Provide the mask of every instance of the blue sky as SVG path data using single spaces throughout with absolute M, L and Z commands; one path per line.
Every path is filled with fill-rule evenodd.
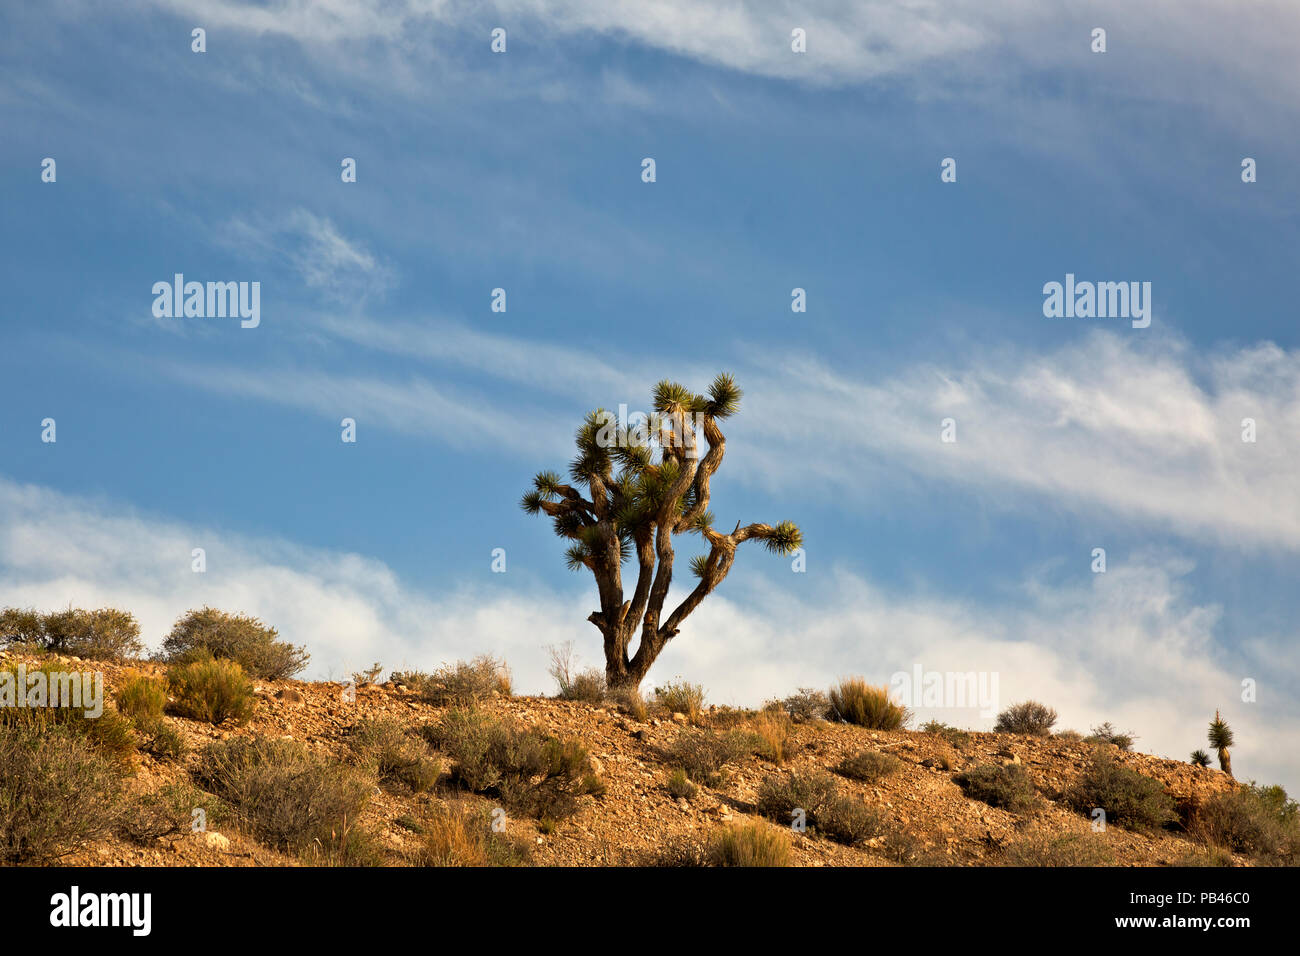
M 595 406 L 647 409 L 651 384 L 667 376 L 701 389 L 718 370 L 734 371 L 746 393 L 713 494 L 718 522 L 793 519 L 805 530 L 807 573 L 755 549 L 687 625 L 650 675 L 703 681 L 716 702 L 746 703 L 853 672 L 882 682 L 901 669 L 997 671 L 1003 702 L 1040 697 L 1079 730 L 1107 719 L 1134 728 L 1142 747 L 1183 759 L 1218 706 L 1238 730 L 1240 774 L 1299 785 L 1295 575 L 1299 548 L 1300 372 L 1295 316 L 1298 13 L 1286 4 L 1128 4 L 902 3 L 261 3 L 155 0 L 100 9 L 78 1 L 0 13 L 5 312 L 0 367 L 0 586 L 5 604 L 115 604 L 135 611 L 153 644 L 187 607 L 209 602 L 258 613 L 314 653 L 312 676 L 340 676 L 371 661 L 421 667 L 487 650 L 507 656 L 524 691 L 546 689 L 544 645 L 571 639 L 587 663 L 599 662 L 590 581 L 562 569 L 560 542 L 516 505 L 533 472 L 567 464 L 572 428 Z M 1043 317 L 1043 285 L 1065 277 L 1152 283 L 1153 323 Z M 194 280 L 261 282 L 261 321 L 153 317 L 151 286 L 179 272 Z M 808 53 L 790 52 L 791 28 L 807 29 Z M 208 572 L 190 572 L 191 548 L 207 548 Z M 340 442 L 341 418 L 357 419 L 357 444 Z M 1258 442 L 1240 442 L 1241 418 L 1257 419 Z M 507 29 L 507 53 L 490 53 L 489 32 Z M 357 159 L 357 183 L 340 182 L 342 157 Z M 957 419 L 958 442 L 938 441 L 944 417 Z M 1107 548 L 1107 573 L 1091 573 L 1092 548 Z M 807 289 L 808 312 L 790 312 L 793 287 Z M 925 714 L 984 728 L 979 714 Z M 1092 28 L 1107 29 L 1107 52 L 1090 52 Z M 1241 182 L 1242 157 L 1257 160 L 1258 182 Z M 957 159 L 957 182 L 939 182 L 944 157 Z M 508 573 L 490 572 L 495 547 L 507 549 Z M 191 52 L 193 27 L 207 29 L 207 53 Z M 1258 701 L 1240 701 L 1242 679 L 1258 680 Z M 57 182 L 41 182 L 42 158 L 57 160 Z M 45 417 L 57 420 L 57 443 L 40 442 Z M 495 287 L 507 289 L 507 312 L 489 309 Z M 640 181 L 645 156 L 656 159 L 657 182 Z

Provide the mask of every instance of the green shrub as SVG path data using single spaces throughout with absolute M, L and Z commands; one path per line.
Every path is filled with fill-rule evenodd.
M 1297 817 L 1297 806 L 1281 787 L 1260 787 L 1253 785 L 1235 790 L 1218 793 L 1197 807 L 1192 814 L 1188 830 L 1197 838 L 1208 844 L 1257 858 L 1266 863 L 1294 864 L 1300 860 L 1300 821 Z
M 830 689 L 830 715 L 841 721 L 876 730 L 897 730 L 903 727 L 910 718 L 910 713 L 902 706 L 892 701 L 887 686 L 874 687 L 861 678 L 852 677 L 843 680 Z
M 1035 806 L 1038 801 L 1037 791 L 1023 766 L 1016 764 L 999 765 L 987 763 L 978 765 L 954 777 L 956 783 L 964 790 L 967 796 L 1013 812 L 1022 812 Z
M 156 758 L 163 760 L 176 760 L 184 756 L 188 749 L 185 739 L 177 730 L 160 718 L 142 723 L 137 722 L 137 729 L 144 738 L 141 748 Z
M 993 731 L 999 733 L 1021 734 L 1039 736 L 1047 736 L 1058 718 L 1055 710 L 1034 700 L 1015 704 L 998 714 Z
M 204 751 L 194 773 L 198 783 L 228 803 L 238 820 L 260 841 L 275 848 L 304 853 L 321 862 L 371 862 L 372 848 L 356 830 L 356 821 L 373 786 L 360 773 L 342 764 L 318 756 L 298 742 L 257 737 L 212 742 Z
M 710 865 L 726 867 L 785 867 L 790 865 L 791 851 L 789 835 L 776 828 L 759 823 L 740 823 L 723 828 L 715 832 L 710 840 L 705 856 Z
M 118 711 L 135 721 L 147 723 L 161 718 L 167 703 L 167 683 L 165 679 L 151 677 L 135 671 L 128 671 L 115 696 Z
M 654 689 L 654 697 L 657 704 L 669 713 L 680 713 L 686 716 L 691 724 L 697 723 L 702 713 L 705 697 L 705 690 L 701 684 L 692 684 L 681 680 L 670 682 Z
M 213 658 L 200 651 L 191 662 L 170 667 L 167 675 L 169 686 L 174 699 L 171 710 L 178 715 L 215 724 L 231 719 L 242 722 L 252 714 L 254 700 L 253 686 L 238 663 L 232 660 Z
M 122 770 L 98 752 L 85 737 L 66 725 L 39 727 L 32 724 L 16 724 L 0 732 L 0 859 L 13 863 L 44 863 L 54 861 L 111 832 L 119 822 L 122 788 Z
M 44 623 L 44 615 L 34 609 L 25 609 L 14 607 L 0 608 L 0 645 L 15 645 L 37 647 L 43 650 L 46 646 Z
M 431 675 L 420 675 L 420 682 L 412 686 L 426 702 L 438 706 L 450 705 L 469 706 L 495 695 L 510 696 L 512 688 L 509 668 L 505 662 L 490 655 L 480 655 L 468 662 L 458 661 L 453 664 L 442 666 Z
M 1122 751 L 1131 751 L 1136 736 L 1130 732 L 1122 732 L 1118 730 L 1108 721 L 1098 726 L 1092 728 L 1091 735 L 1085 739 L 1091 743 L 1100 743 L 1113 744 Z
M 115 710 L 105 706 L 98 717 L 88 717 L 85 712 L 90 709 L 89 688 L 82 684 L 83 706 L 56 706 L 51 703 L 56 683 L 60 683 L 59 696 L 62 700 L 69 690 L 61 684 L 60 677 L 68 677 L 67 673 L 56 665 L 48 663 L 26 671 L 27 680 L 39 672 L 46 675 L 45 683 L 49 694 L 44 705 L 17 707 L 0 705 L 0 728 L 27 728 L 39 732 L 61 728 L 82 738 L 98 752 L 100 756 L 124 766 L 131 764 L 136 752 L 137 739 L 130 722 Z M 17 668 L 0 669 L 6 676 L 6 684 L 17 689 Z
M 186 663 L 207 655 L 236 662 L 250 675 L 259 679 L 276 680 L 288 678 L 304 669 L 311 656 L 302 648 L 278 641 L 278 631 L 250 615 L 232 614 L 206 606 L 189 612 L 177 621 L 162 644 L 161 658 L 169 663 Z
M 900 770 L 904 763 L 894 756 L 874 751 L 865 750 L 842 760 L 835 771 L 848 778 L 869 783 L 874 783 Z
M 725 779 L 725 767 L 751 753 L 755 742 L 752 736 L 736 731 L 730 731 L 720 734 L 709 730 L 689 729 L 680 733 L 667 750 L 666 759 L 671 765 L 684 771 L 688 778 L 697 783 L 712 787 L 717 786 Z
M 1106 823 L 1137 830 L 1147 830 L 1161 827 L 1177 819 L 1174 800 L 1158 781 L 1121 766 L 1110 757 L 1103 754 L 1094 758 L 1090 766 L 1066 794 L 1066 802 L 1075 809 L 1089 815 L 1097 808 L 1104 809 Z
M 579 742 L 547 736 L 532 728 L 519 727 L 470 709 L 459 708 L 449 711 L 438 725 L 426 725 L 421 732 L 452 759 L 451 779 L 469 791 L 499 795 L 512 809 L 554 822 L 570 815 L 577 810 L 579 796 L 603 793 L 603 786 L 591 772 L 589 756 Z
M 958 749 L 963 749 L 971 742 L 969 733 L 939 721 L 930 720 L 920 728 L 922 732 L 933 734 L 943 737 L 948 744 Z
M 352 676 L 353 682 L 356 686 L 362 686 L 376 683 L 379 676 L 383 671 L 383 665 L 379 662 L 374 662 L 371 667 L 363 671 L 353 672 Z
M 16 643 L 36 645 L 49 652 L 89 659 L 120 660 L 141 655 L 144 649 L 139 639 L 140 627 L 132 614 L 111 608 L 93 610 L 73 609 L 43 614 L 31 609 L 7 608 L 0 612 L 0 643 Z
M 191 784 L 173 783 L 137 797 L 127 805 L 118 826 L 119 834 L 134 843 L 147 846 L 160 839 L 191 831 L 193 808 L 206 806 L 211 800 Z
M 787 775 L 770 777 L 763 781 L 759 788 L 756 801 L 756 808 L 760 814 L 788 826 L 793 821 L 796 810 L 803 810 L 806 824 L 815 825 L 820 811 L 837 795 L 838 787 L 833 777 L 820 771 L 810 772 L 793 772 Z
M 860 844 L 882 832 L 883 820 L 879 813 L 860 800 L 847 795 L 836 795 L 828 800 L 816 813 L 815 823 L 818 831 L 834 841 L 851 846 Z
M 401 787 L 416 793 L 421 793 L 433 787 L 441 773 L 441 763 L 431 756 L 427 745 L 423 740 L 408 733 L 404 726 L 393 720 L 362 720 L 353 730 L 348 742 L 358 762 L 377 778 L 382 785 Z
M 765 705 L 765 709 L 776 709 L 786 712 L 795 722 L 806 722 L 812 720 L 826 718 L 830 708 L 830 700 L 824 692 L 813 688 L 798 688 L 796 693 L 778 701 L 772 701 Z
M 693 799 L 699 790 L 681 767 L 674 769 L 669 776 L 666 787 L 669 793 L 674 799 Z

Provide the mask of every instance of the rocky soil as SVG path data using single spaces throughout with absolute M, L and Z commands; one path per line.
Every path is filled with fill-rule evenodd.
M 1075 833 L 1104 841 L 1111 864 L 1153 866 L 1195 863 L 1204 857 L 1204 847 L 1172 829 L 1143 835 L 1115 827 L 1094 836 L 1087 819 L 1058 800 L 1089 762 L 1095 745 L 1067 740 L 972 732 L 955 746 L 939 735 L 913 731 L 882 732 L 816 720 L 795 725 L 784 765 L 749 756 L 733 765 L 727 779 L 716 788 L 701 787 L 694 799 L 675 799 L 664 786 L 671 771 L 663 754 L 678 735 L 690 732 L 682 715 L 651 712 L 643 722 L 613 706 L 535 697 L 495 697 L 480 705 L 488 712 L 582 741 L 607 789 L 602 795 L 583 797 L 580 811 L 548 832 L 531 819 L 508 819 L 508 832 L 515 842 L 528 847 L 530 864 L 545 866 L 637 865 L 653 862 L 665 847 L 702 845 L 713 831 L 736 820 L 760 820 L 753 805 L 759 785 L 769 776 L 804 770 L 831 770 L 844 758 L 867 748 L 894 755 L 904 763 L 900 771 L 872 785 L 836 776 L 841 790 L 880 810 L 911 849 L 903 855 L 884 837 L 852 849 L 810 832 L 793 835 L 793 863 L 804 866 L 899 865 L 899 861 L 928 865 L 997 865 L 1015 841 Z M 140 793 L 186 777 L 205 741 L 241 735 L 289 737 L 326 754 L 345 757 L 347 732 L 361 719 L 386 717 L 413 724 L 437 721 L 445 709 L 428 705 L 407 689 L 391 684 L 361 686 L 349 702 L 340 683 L 288 681 L 258 682 L 256 713 L 246 725 L 217 727 L 175 717 L 166 719 L 188 739 L 189 753 L 179 761 L 163 762 L 141 753 L 130 787 Z M 146 848 L 111 839 L 83 849 L 63 862 L 78 865 L 224 866 L 295 865 L 296 859 L 261 846 L 229 825 L 220 831 L 165 838 Z M 1023 764 L 1043 798 L 1039 809 L 1017 815 L 968 798 L 953 779 L 963 768 L 988 762 Z M 1122 764 L 1161 781 L 1183 806 L 1236 785 L 1219 771 L 1137 753 L 1125 753 L 1106 745 Z M 376 788 L 363 821 L 397 857 L 414 837 L 398 820 L 416 814 L 424 803 L 453 795 L 445 777 L 433 795 L 401 794 Z M 703 714 L 700 725 L 720 729 L 745 723 L 744 713 L 716 708 Z M 124 667 L 65 659 L 68 665 L 104 671 L 111 691 Z M 133 668 L 161 674 L 157 665 L 139 662 Z

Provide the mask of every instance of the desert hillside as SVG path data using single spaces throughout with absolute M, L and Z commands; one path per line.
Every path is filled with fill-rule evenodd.
M 704 707 L 696 714 L 672 712 L 652 702 L 587 702 L 489 692 L 471 704 L 431 703 L 428 691 L 393 681 L 349 687 L 337 682 L 254 681 L 247 719 L 210 722 L 178 715 L 173 693 L 158 724 L 138 725 L 121 766 L 122 799 L 112 823 L 68 830 L 80 846 L 52 850 L 44 859 L 82 865 L 292 865 L 304 862 L 381 864 L 670 865 L 728 862 L 728 834 L 778 846 L 776 862 L 799 866 L 988 865 L 1249 865 L 1253 858 L 1207 841 L 1191 823 L 1214 796 L 1242 789 L 1224 773 L 1069 736 L 874 729 L 777 712 Z M 1154 826 L 1113 824 L 1097 834 L 1072 791 L 1097 760 L 1148 777 L 1174 812 Z M 48 654 L 26 660 L 11 653 L 0 664 L 103 671 L 111 704 L 126 683 L 164 679 L 164 667 L 150 662 L 112 664 Z M 191 825 L 195 807 L 203 809 L 203 827 Z

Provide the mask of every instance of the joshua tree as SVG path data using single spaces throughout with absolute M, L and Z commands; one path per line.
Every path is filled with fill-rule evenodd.
M 1190 762 L 1199 767 L 1209 767 L 1210 763 L 1210 756 L 1204 749 L 1198 749 L 1193 751 L 1190 757 Z
M 794 523 L 736 525 L 729 534 L 715 530 L 710 505 L 710 481 L 724 458 L 725 440 L 718 423 L 737 412 L 742 394 L 731 375 L 719 374 L 705 395 L 698 395 L 679 384 L 664 380 L 653 389 L 654 415 L 636 423 L 622 422 L 603 409 L 590 413 L 576 433 L 577 454 L 568 469 L 573 485 L 564 483 L 555 472 L 540 472 L 520 504 L 528 514 L 544 512 L 552 518 L 556 535 L 573 541 L 565 554 L 570 569 L 588 568 L 595 577 L 601 607 L 587 618 L 603 634 L 607 684 L 611 689 L 637 687 L 668 641 L 678 634 L 682 622 L 730 572 L 738 546 L 748 539 L 760 540 L 771 553 L 788 554 L 801 546 L 801 532 Z M 690 561 L 697 585 L 665 619 L 660 620 L 673 577 L 675 534 L 700 534 L 709 550 Z M 634 559 L 638 571 L 632 595 L 625 599 L 621 567 Z M 629 646 L 639 627 L 640 632 L 635 654 Z
M 1232 731 L 1216 709 L 1216 716 L 1209 726 L 1208 735 L 1208 740 L 1210 744 L 1217 752 L 1220 769 L 1230 777 L 1233 777 L 1229 748 L 1234 742 L 1234 736 Z

